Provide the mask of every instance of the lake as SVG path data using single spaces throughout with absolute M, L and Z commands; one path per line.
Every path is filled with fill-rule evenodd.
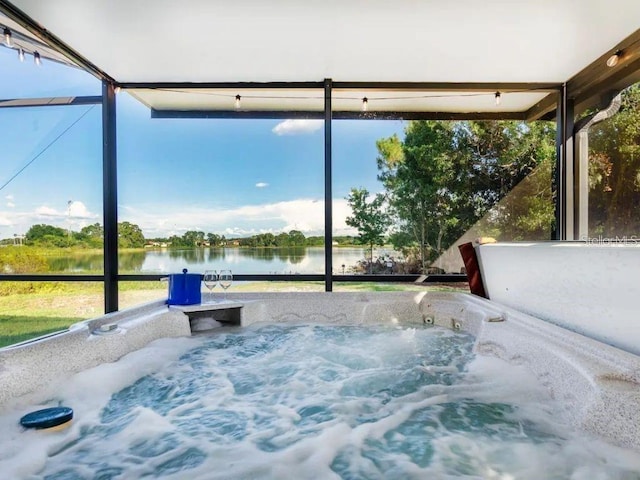
M 239 274 L 324 274 L 324 247 L 291 247 L 289 248 L 229 248 L 159 249 L 121 252 L 119 256 L 119 274 L 143 273 L 154 274 L 176 273 L 186 268 L 195 273 L 201 273 L 208 269 L 229 269 Z M 103 271 L 103 258 L 101 254 L 75 253 L 48 258 L 51 273 L 77 273 Z M 333 271 L 337 274 L 344 273 L 350 273 L 358 261 L 368 257 L 368 249 L 357 247 L 333 248 Z M 374 257 L 396 254 L 392 249 L 374 249 Z

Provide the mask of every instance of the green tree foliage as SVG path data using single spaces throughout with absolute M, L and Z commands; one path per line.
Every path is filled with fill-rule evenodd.
M 395 135 L 377 142 L 379 178 L 387 190 L 390 205 L 395 218 L 395 232 L 391 237 L 395 247 L 407 251 L 414 250 L 423 272 L 427 270 L 428 265 L 475 223 L 493 208 L 487 225 L 497 237 L 513 239 L 529 236 L 533 230 L 549 239 L 553 218 L 550 175 L 555 153 L 554 125 L 544 122 L 527 124 L 507 121 L 415 121 L 408 124 L 403 141 Z M 519 202 L 501 202 L 516 185 L 538 168 L 544 170 L 538 176 L 540 181 L 529 186 L 529 196 Z
M 305 242 L 305 246 L 324 246 L 324 236 L 309 236 L 311 237 L 306 237 Z
M 280 248 L 285 247 L 297 247 L 310 245 L 303 233 L 297 230 L 292 230 L 287 233 L 283 232 L 277 235 L 270 233 L 264 233 L 237 239 L 239 246 L 244 247 L 258 248 L 265 247 L 276 247 Z
M 69 238 L 69 232 L 59 227 L 45 224 L 38 224 L 31 226 L 25 235 L 25 245 L 49 246 L 64 247 L 69 245 L 68 236 Z
M 239 246 L 250 247 L 293 247 L 320 246 L 324 245 L 324 236 L 314 236 L 306 237 L 300 230 L 294 230 L 276 235 L 269 233 L 234 239 L 228 239 L 223 235 L 192 230 L 186 232 L 181 236 L 174 235 L 168 238 L 145 239 L 139 226 L 129 222 L 118 223 L 119 248 L 142 248 L 148 242 L 154 244 L 165 244 L 173 248 L 184 249 L 190 249 L 204 247 L 217 248 L 226 246 L 231 242 L 238 242 Z M 30 246 L 61 247 L 102 248 L 105 231 L 100 223 L 84 226 L 79 233 L 44 224 L 33 225 L 25 236 L 25 244 Z M 354 245 L 353 237 L 345 236 L 334 238 L 340 245 Z M 3 239 L 4 244 L 11 245 L 15 242 L 14 238 Z
M 289 237 L 287 233 L 283 232 L 276 236 L 274 241 L 276 246 L 281 247 L 288 247 L 289 245 Z
M 346 218 L 346 224 L 357 229 L 359 234 L 358 239 L 359 243 L 369 246 L 370 252 L 370 265 L 373 265 L 373 250 L 374 246 L 383 244 L 385 235 L 391 223 L 390 217 L 384 208 L 385 198 L 384 194 L 376 194 L 370 201 L 368 189 L 363 188 L 352 188 L 346 199 L 352 211 L 352 215 Z
M 289 233 L 283 232 L 277 235 L 274 241 L 276 247 L 296 247 L 305 246 L 306 242 L 306 239 L 303 233 L 297 230 L 291 230 Z
M 212 233 L 207 233 L 206 237 L 210 247 L 221 247 L 225 245 L 226 241 L 226 239 L 224 235 L 220 235 Z
M 476 169 L 476 174 L 469 186 L 476 202 L 471 218 L 474 224 L 478 217 L 485 216 L 481 224 L 481 234 L 493 236 L 499 240 L 549 240 L 555 219 L 552 187 L 555 158 L 555 124 L 550 122 L 534 122 L 526 124 L 522 122 L 502 121 L 498 122 L 464 122 L 470 125 L 469 132 L 459 146 L 471 159 L 471 163 Z
M 118 224 L 118 246 L 121 248 L 140 248 L 144 247 L 145 239 L 143 234 L 139 226 L 126 221 Z
M 99 248 L 103 246 L 104 231 L 103 227 L 98 223 L 96 223 L 91 225 L 83 227 L 78 234 L 75 234 L 75 238 L 76 238 L 87 246 L 91 248 Z
M 188 247 L 198 247 L 203 246 L 205 239 L 205 233 L 202 231 L 187 231 L 182 237 L 182 242 L 183 246 Z
M 304 235 L 301 231 L 296 230 L 292 230 L 288 232 L 288 241 L 287 239 L 288 246 L 304 246 L 306 241 L 306 239 Z
M 78 232 L 63 229 L 55 226 L 43 224 L 32 225 L 25 235 L 25 245 L 31 246 L 52 247 L 60 247 L 101 248 L 103 244 L 104 232 L 103 228 L 98 222 L 84 227 Z M 140 248 L 144 247 L 145 241 L 144 235 L 138 225 L 128 222 L 123 222 L 118 224 L 118 240 L 120 248 Z
M 355 237 L 351 236 L 333 236 L 333 241 L 339 245 L 340 246 L 352 246 L 357 244 L 357 240 Z M 315 238 L 310 236 L 307 240 L 311 239 L 309 238 Z
M 167 239 L 167 244 L 171 246 L 173 248 L 177 248 L 184 247 L 183 243 L 182 242 L 182 237 L 181 237 L 175 235 L 171 236 Z
M 80 234 L 86 237 L 103 239 L 104 235 L 104 230 L 101 224 L 96 223 L 91 225 L 83 227 L 80 231 Z
M 613 117 L 592 127 L 589 134 L 589 236 L 603 236 L 611 238 L 618 236 L 640 236 L 640 230 L 640 151 L 640 82 L 623 91 L 621 109 Z

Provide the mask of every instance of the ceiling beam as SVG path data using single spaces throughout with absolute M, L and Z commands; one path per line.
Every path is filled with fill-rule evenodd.
M 385 111 L 381 112 L 370 111 L 366 112 L 348 111 L 333 111 L 332 118 L 338 120 L 354 119 L 365 120 L 525 120 L 525 112 L 389 112 Z M 162 119 L 177 118 L 184 119 L 323 119 L 325 114 L 321 111 L 297 111 L 293 110 L 259 111 L 213 110 L 171 110 L 151 109 L 151 118 Z
M 557 83 L 523 82 L 427 82 L 364 82 L 336 81 L 334 89 L 365 90 L 365 89 L 394 90 L 446 91 L 473 92 L 492 92 L 499 91 L 503 92 L 550 91 L 557 91 L 561 85 Z
M 324 85 L 322 81 L 305 81 L 301 82 L 126 82 L 116 83 L 116 85 L 124 89 L 144 89 L 161 90 L 184 89 L 317 89 L 322 90 Z
M 76 64 L 101 80 L 105 80 L 114 84 L 114 79 L 98 67 L 65 43 L 46 29 L 41 26 L 29 16 L 9 2 L 5 0 L 0 0 L 0 11 L 12 20 L 24 28 L 45 44 L 69 59 Z
M 13 99 L 0 99 L 0 108 L 36 107 L 65 106 L 102 104 L 102 96 L 81 96 L 79 97 L 57 97 L 35 98 Z
M 640 56 L 632 61 L 627 62 L 601 82 L 591 85 L 577 94 L 574 100 L 576 107 L 576 113 L 580 112 L 593 107 L 600 109 L 606 108 L 610 102 L 611 98 L 622 90 L 635 83 L 640 81 Z
M 567 83 L 568 98 L 574 101 L 575 114 L 579 114 L 589 108 L 606 108 L 613 96 L 626 87 L 640 81 L 640 28 L 619 43 L 571 78 Z M 550 93 L 526 112 L 526 121 L 545 119 L 553 119 L 557 105 L 557 93 Z M 621 52 L 621 59 L 615 67 L 607 67 L 607 59 L 617 52 Z
M 347 119 L 378 120 L 449 120 L 453 121 L 470 120 L 525 120 L 525 112 L 427 112 L 406 112 L 370 111 L 366 112 L 348 111 L 335 111 L 332 118 L 343 120 Z
M 151 108 L 151 118 L 162 119 L 167 119 L 171 118 L 178 119 L 317 119 L 319 120 L 324 118 L 324 112 L 320 110 L 316 111 L 255 111 L 233 110 L 185 110 L 157 109 Z
M 621 90 L 634 83 L 640 79 L 640 28 L 620 42 L 573 77 L 567 83 L 567 96 L 574 101 L 576 115 L 588 108 L 596 106 L 600 107 L 602 94 L 609 98 L 608 92 Z M 617 52 L 620 52 L 620 59 L 617 65 L 613 67 L 607 66 L 607 59 Z
M 348 90 L 429 91 L 483 92 L 520 92 L 543 91 L 556 92 L 562 85 L 557 83 L 533 83 L 529 82 L 515 83 L 507 83 L 493 82 L 489 83 L 433 82 L 335 82 L 335 89 Z M 126 89 L 286 89 L 297 88 L 322 90 L 323 82 L 305 81 L 301 82 L 121 82 L 116 85 Z
M 555 98 L 556 93 L 562 85 L 555 83 L 501 83 L 401 82 L 333 82 L 337 87 L 333 90 L 361 90 L 412 91 L 432 92 L 439 91 L 474 92 L 491 93 L 498 91 L 503 93 L 540 91 L 552 92 L 551 98 Z M 352 111 L 334 111 L 334 119 L 393 119 L 416 120 L 526 120 L 531 111 L 524 112 L 459 112 L 371 111 L 366 112 Z M 124 82 L 117 85 L 124 89 L 170 90 L 224 89 L 228 90 L 255 89 L 317 89 L 321 92 L 322 82 L 143 82 Z M 277 110 L 252 111 L 246 110 L 200 110 L 192 111 L 166 108 L 153 109 L 149 104 L 152 118 L 176 118 L 261 119 L 323 119 L 322 110 L 313 111 Z M 544 114 L 555 108 L 554 104 L 545 107 Z M 144 100 L 137 95 L 133 94 L 140 102 L 147 104 Z
M 525 112 L 525 117 L 526 121 L 533 121 L 543 119 L 547 115 L 554 111 L 557 108 L 558 94 L 559 93 L 555 92 L 546 96 L 537 103 L 530 108 Z

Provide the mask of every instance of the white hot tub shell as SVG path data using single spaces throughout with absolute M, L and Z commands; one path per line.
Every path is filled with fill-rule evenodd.
M 484 244 L 476 247 L 479 265 L 486 293 L 491 300 L 551 322 L 640 356 L 640 311 L 638 307 L 640 296 L 640 243 L 530 242 Z
M 373 292 L 369 293 L 306 293 L 242 294 L 230 295 L 234 309 L 241 305 L 241 325 L 259 322 L 310 322 L 344 324 L 390 322 L 400 324 L 433 324 L 468 332 L 476 337 L 475 349 L 478 354 L 494 356 L 530 369 L 559 403 L 564 420 L 578 428 L 599 436 L 617 445 L 640 450 L 640 357 L 493 302 L 462 293 Z M 157 302 L 77 324 L 67 332 L 0 350 L 0 410 L 15 410 L 16 405 L 38 398 L 38 392 L 46 391 L 78 372 L 102 363 L 112 362 L 158 338 L 192 335 L 188 314 L 179 309 Z

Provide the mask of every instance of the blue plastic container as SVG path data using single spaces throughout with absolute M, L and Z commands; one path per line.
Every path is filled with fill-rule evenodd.
M 187 273 L 187 269 L 183 269 L 182 274 L 173 274 L 169 275 L 169 291 L 167 304 L 171 305 L 189 305 L 201 303 L 201 275 Z

